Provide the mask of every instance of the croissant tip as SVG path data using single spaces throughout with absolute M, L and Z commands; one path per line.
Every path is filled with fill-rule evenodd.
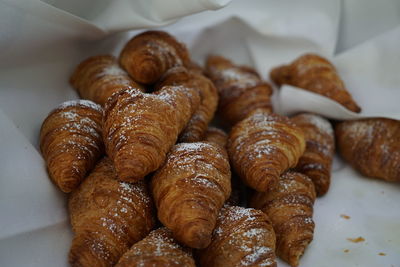
M 300 257 L 304 254 L 305 250 L 310 242 L 311 241 L 305 240 L 303 240 L 298 244 L 290 249 L 289 254 L 288 260 L 289 264 L 293 267 L 297 267 L 299 264 Z
M 197 224 L 190 226 L 191 227 L 185 229 L 185 232 L 190 233 L 191 233 L 190 237 L 186 240 L 185 244 L 191 248 L 202 249 L 206 248 L 211 242 L 211 237 L 212 233 L 213 232 L 205 230 L 203 225 L 198 225 Z

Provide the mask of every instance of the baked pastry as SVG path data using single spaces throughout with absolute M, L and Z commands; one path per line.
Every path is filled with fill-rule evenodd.
M 313 233 L 315 224 L 312 219 L 313 211 L 313 206 L 316 196 L 313 183 L 307 176 L 296 172 L 289 171 L 282 175 L 277 188 L 273 191 L 266 193 L 256 193 L 251 200 L 250 205 L 255 208 L 260 209 L 268 215 L 272 223 L 276 236 L 276 251 L 277 255 L 292 266 L 298 266 L 300 257 L 302 256 L 306 248 L 313 238 Z
M 341 156 L 356 169 L 364 175 L 393 182 L 400 182 L 400 121 L 382 118 L 365 119 L 349 121 L 345 121 L 337 124 L 335 128 L 337 143 Z
M 198 252 L 200 266 L 214 267 L 237 266 L 261 266 L 276 267 L 275 252 L 276 239 L 275 234 L 268 216 L 259 210 L 234 206 L 225 206 L 221 211 L 218 217 L 217 224 L 212 236 L 211 244 L 205 249 Z
M 116 58 L 110 55 L 100 55 L 91 57 L 85 60 L 78 65 L 71 77 L 70 80 L 71 85 L 77 90 L 81 98 L 88 99 L 104 106 L 107 100 L 112 94 L 121 90 L 136 89 L 144 92 L 144 88 L 131 79 L 127 73 L 120 67 Z
M 329 121 L 315 114 L 311 114 L 303 113 L 291 118 L 294 123 L 302 129 L 305 136 L 306 144 L 306 150 L 299 160 L 295 170 L 308 176 L 313 182 L 318 196 L 322 196 L 328 191 L 330 184 L 331 169 L 335 148 L 334 131 Z
M 165 86 L 179 86 L 190 87 L 198 90 L 201 99 L 199 107 L 193 115 L 185 128 L 180 135 L 179 142 L 196 142 L 202 140 L 207 129 L 209 123 L 212 119 L 216 110 L 218 102 L 218 94 L 217 90 L 212 82 L 197 70 L 188 70 L 183 67 L 176 67 L 169 70 L 162 78 L 156 87 L 161 88 Z
M 347 90 L 343 82 L 340 78 L 334 66 L 327 59 L 315 54 L 304 54 L 288 65 L 282 66 L 273 69 L 270 74 L 271 79 L 279 86 L 283 84 L 287 84 L 301 88 L 327 97 L 337 102 L 349 110 L 357 113 L 361 111 L 361 109 L 353 99 L 351 95 Z
M 272 107 L 270 101 L 270 97 L 272 93 L 272 89 L 267 83 L 263 81 L 255 70 L 246 66 L 237 66 L 227 59 L 220 56 L 209 56 L 206 63 L 206 73 L 214 83 L 218 90 L 219 94 L 219 104 L 218 109 L 222 119 L 230 125 L 233 125 L 237 122 L 243 119 L 252 111 L 259 108 L 263 108 L 267 111 L 272 112 Z
M 222 130 L 218 128 L 214 127 L 208 127 L 208 128 L 205 134 L 204 141 L 211 142 L 212 142 L 224 148 L 225 148 L 228 140 L 228 135 Z
M 192 248 L 204 248 L 210 244 L 212 232 L 215 226 L 217 216 L 220 209 L 231 193 L 230 174 L 230 168 L 226 152 L 221 148 L 215 144 L 204 142 L 195 142 L 193 143 L 181 143 L 174 146 L 170 152 L 164 164 L 153 176 L 151 182 L 151 186 L 153 195 L 158 212 L 158 218 L 165 226 L 172 230 L 174 238 L 178 241 Z
M 104 158 L 97 165 L 93 171 L 81 185 L 77 190 L 72 193 L 69 202 L 69 208 L 71 223 L 75 234 L 69 254 L 69 261 L 72 266 L 112 266 L 117 263 L 119 259 L 132 245 L 145 237 L 150 232 L 154 225 L 154 221 L 152 203 L 144 182 L 140 182 L 133 184 L 125 182 L 119 181 L 113 168 L 112 163 L 108 158 Z
M 181 87 L 164 87 L 160 90 L 152 94 L 148 94 L 138 93 L 137 90 L 127 90 L 119 92 L 113 95 L 108 102 L 105 109 L 103 134 L 107 155 L 113 160 L 119 179 L 126 181 L 134 182 L 144 178 L 148 174 L 158 169 L 165 159 L 168 152 L 177 140 L 179 134 L 184 128 L 192 115 L 198 107 L 200 100 L 197 90 L 180 86 Z
M 177 66 L 187 66 L 191 65 L 191 62 L 188 51 L 185 45 L 177 41 L 174 37 L 167 33 L 162 31 L 146 31 L 132 38 L 124 47 L 120 55 L 120 63 L 123 67 L 131 76 L 137 82 L 145 84 L 153 84 L 157 82 L 168 69 Z
M 227 148 L 231 163 L 236 172 L 247 185 L 256 190 L 262 192 L 273 189 L 278 182 L 280 175 L 288 169 L 296 166 L 298 161 L 305 149 L 305 142 L 304 135 L 301 129 L 294 124 L 289 118 L 275 114 L 270 114 L 263 110 L 256 110 L 245 119 L 236 124 L 231 130 L 228 141 Z
M 145 238 L 132 246 L 130 250 L 121 257 L 116 267 L 179 267 L 183 266 L 192 267 L 196 267 L 195 262 L 192 256 L 192 252 L 190 248 L 184 247 L 179 244 L 173 239 L 171 231 L 164 227 L 153 231 Z
M 101 134 L 103 110 L 100 106 L 90 101 L 84 100 L 71 100 L 63 103 L 50 113 L 44 121 L 40 131 L 40 148 L 43 156 L 46 162 L 48 172 L 50 177 L 59 188 L 64 192 L 69 193 L 77 187 L 87 174 L 95 165 L 98 159 L 102 156 L 104 149 Z
M 227 139 L 228 141 L 228 135 L 222 130 L 218 128 L 214 127 L 209 127 L 205 135 L 204 141 L 210 142 L 216 144 L 225 149 L 226 149 Z M 231 186 L 232 188 L 231 193 L 228 199 L 226 200 L 224 205 L 239 205 L 240 201 L 241 191 L 242 186 L 240 182 L 240 178 L 233 172 L 231 172 Z

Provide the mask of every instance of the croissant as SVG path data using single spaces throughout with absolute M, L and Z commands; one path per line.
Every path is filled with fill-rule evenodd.
M 298 161 L 305 149 L 305 142 L 304 135 L 301 129 L 294 124 L 289 118 L 269 113 L 263 110 L 256 110 L 245 119 L 236 124 L 230 132 L 227 147 L 229 157 L 235 171 L 247 185 L 256 190 L 262 192 L 273 189 L 276 185 L 281 174 L 288 169 L 296 166 Z
M 165 163 L 155 174 L 152 178 L 151 183 L 152 192 L 158 212 L 158 218 L 165 226 L 172 230 L 174 238 L 178 241 L 192 248 L 203 248 L 209 245 L 211 241 L 211 235 L 215 225 L 217 216 L 220 209 L 231 193 L 230 174 L 230 168 L 226 153 L 223 149 L 214 144 L 205 142 L 196 142 L 192 143 L 181 143 L 174 146 L 168 156 Z
M 295 170 L 308 176 L 313 181 L 317 195 L 322 196 L 328 191 L 330 184 L 331 167 L 335 148 L 334 149 L 335 143 L 333 129 L 329 121 L 317 115 L 304 113 L 291 118 L 294 123 L 302 129 L 305 136 L 306 144 L 306 150 L 299 160 Z
M 355 168 L 365 176 L 377 178 L 393 182 L 400 182 L 400 121 L 382 118 L 371 118 L 338 123 L 335 128 L 337 143 L 341 156 Z
M 130 78 L 126 72 L 120 67 L 116 58 L 110 55 L 102 55 L 100 56 L 94 56 L 87 59 L 80 63 L 75 70 L 70 79 L 70 83 L 79 93 L 82 98 L 91 100 L 103 106 L 104 106 L 107 100 L 112 94 L 121 90 L 132 89 L 136 89 L 140 91 L 145 91 L 142 87 Z
M 260 209 L 268 215 L 271 220 L 276 236 L 276 251 L 277 255 L 292 266 L 298 266 L 300 257 L 302 256 L 306 248 L 313 238 L 314 224 L 312 218 L 313 210 L 313 206 L 316 196 L 313 183 L 306 175 L 290 171 L 282 175 L 276 190 L 266 193 L 261 193 L 257 192 L 250 201 L 250 205 L 255 208 Z
M 189 53 L 185 45 L 179 42 L 172 36 L 165 32 L 159 31 L 146 31 L 132 38 L 124 47 L 120 55 L 120 63 L 123 67 L 131 76 L 136 81 L 145 84 L 152 84 L 158 81 L 165 72 L 169 69 L 176 66 L 187 66 L 191 65 Z
M 217 220 L 217 224 L 212 236 L 212 241 L 208 248 L 198 251 L 200 266 L 214 267 L 237 266 L 261 266 L 276 267 L 275 253 L 276 237 L 271 223 L 267 215 L 259 210 L 234 206 L 227 206 L 222 208 Z
M 49 176 L 62 191 L 68 193 L 75 189 L 88 173 L 94 166 L 103 153 L 103 142 L 101 136 L 101 132 L 103 111 L 100 106 L 90 101 L 84 100 L 75 100 L 65 102 L 49 114 L 43 123 L 40 132 L 40 148 L 47 165 Z
M 113 160 L 118 176 L 121 180 L 133 182 L 141 179 L 146 175 L 158 169 L 165 159 L 168 152 L 175 143 L 179 134 L 184 128 L 199 104 L 200 100 L 197 90 L 180 86 L 181 87 L 165 87 L 153 94 L 148 94 L 138 93 L 137 90 L 127 90 L 116 93 L 108 100 L 105 111 L 103 132 L 107 155 Z
M 218 128 L 214 127 L 208 127 L 208 128 L 205 134 L 204 141 L 211 142 L 212 142 L 224 148 L 225 148 L 228 140 L 228 135 L 222 130 Z
M 204 141 L 211 142 L 218 145 L 223 148 L 226 149 L 227 139 L 228 141 L 228 135 L 222 130 L 218 128 L 214 127 L 209 127 L 206 132 L 205 136 Z M 233 171 L 231 174 L 231 193 L 228 199 L 226 200 L 224 205 L 237 205 L 240 203 L 240 199 L 241 191 L 242 186 L 239 179 Z
M 217 90 L 212 82 L 197 70 L 188 70 L 183 67 L 176 67 L 169 70 L 163 77 L 157 86 L 157 88 L 161 88 L 165 86 L 181 86 L 190 87 L 198 90 L 201 98 L 200 104 L 198 108 L 191 118 L 186 127 L 180 135 L 179 142 L 196 142 L 202 140 L 207 129 L 209 123 L 212 119 L 216 110 L 218 102 L 218 94 Z
M 76 191 L 73 192 L 69 200 L 69 208 L 71 223 L 75 234 L 70 251 L 69 257 L 69 261 L 72 266 L 113 266 L 119 259 L 130 247 L 134 243 L 142 239 L 150 232 L 154 225 L 153 210 L 152 204 L 145 185 L 142 181 L 135 184 L 119 181 L 113 168 L 112 162 L 107 158 L 105 158 L 100 161 L 92 172 Z
M 206 63 L 206 73 L 214 83 L 218 90 L 219 94 L 219 104 L 218 109 L 221 116 L 228 124 L 233 125 L 237 122 L 243 119 L 252 111 L 259 108 L 263 108 L 267 111 L 272 112 L 272 107 L 270 101 L 270 97 L 272 93 L 272 89 L 267 83 L 263 81 L 255 70 L 249 67 L 235 65 L 230 61 L 220 56 L 209 56 Z
M 357 104 L 347 90 L 343 82 L 340 78 L 335 68 L 327 59 L 315 54 L 305 54 L 298 58 L 289 65 L 284 66 L 280 66 L 272 70 L 269 77 L 279 86 L 283 84 L 287 84 L 301 88 L 327 97 L 337 102 L 353 112 L 360 112 L 361 108 Z
M 190 249 L 180 245 L 173 239 L 171 231 L 164 227 L 153 231 L 145 238 L 132 246 L 130 250 L 123 255 L 116 266 L 117 267 L 166 267 L 164 266 L 173 267 L 190 266 L 194 267 L 196 266 Z

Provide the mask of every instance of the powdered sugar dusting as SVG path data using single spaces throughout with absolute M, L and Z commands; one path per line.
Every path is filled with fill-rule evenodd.
M 191 143 L 180 143 L 175 146 L 175 151 L 179 152 L 180 151 L 200 151 L 207 148 L 211 148 L 213 147 L 209 144 L 202 142 L 195 142 Z
M 177 266 L 181 265 L 185 266 L 185 264 L 192 263 L 193 261 L 191 254 L 188 250 L 184 248 L 180 245 L 172 238 L 172 234 L 168 229 L 164 228 L 160 228 L 151 232 L 146 238 L 136 244 L 122 257 L 121 261 L 131 262 L 135 262 L 135 266 L 147 266 L 147 264 L 158 257 L 163 257 L 164 259 L 168 259 L 169 263 Z M 168 262 L 163 262 L 166 264 L 169 266 Z
M 330 135 L 333 136 L 333 130 L 332 126 L 329 121 L 325 119 L 320 116 L 313 114 L 303 114 L 302 116 L 307 120 L 313 125 L 317 127 L 322 132 Z
M 102 69 L 102 72 L 98 73 L 98 76 L 106 76 L 110 75 L 113 76 L 127 75 L 125 71 L 116 64 L 110 64 L 112 65 L 107 65 L 106 67 Z
M 102 113 L 103 112 L 103 108 L 99 105 L 89 100 L 77 99 L 79 100 L 72 100 L 64 102 L 58 106 L 59 109 L 63 109 L 80 105 L 90 108 Z
M 238 250 L 243 257 L 240 261 L 241 266 L 253 266 L 257 263 L 257 266 L 269 266 L 275 264 L 275 255 L 273 249 L 274 241 L 271 237 L 273 236 L 272 230 L 272 226 L 266 227 L 269 222 L 265 221 L 265 218 L 261 211 L 250 208 L 246 208 L 235 206 L 225 206 L 221 211 L 218 218 L 217 226 L 213 234 L 213 242 L 219 243 L 226 242 L 233 249 Z

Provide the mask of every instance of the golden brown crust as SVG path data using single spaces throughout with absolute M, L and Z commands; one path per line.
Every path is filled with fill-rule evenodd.
M 215 230 L 213 232 L 212 241 L 208 248 L 198 251 L 200 266 L 215 267 L 236 266 L 234 267 L 247 266 L 259 266 L 276 267 L 275 254 L 275 245 L 276 240 L 274 231 L 271 223 L 267 215 L 260 211 L 250 208 L 246 208 L 235 206 L 227 206 L 222 208 L 218 218 Z
M 103 153 L 104 149 L 101 134 L 103 110 L 100 106 L 90 101 L 84 100 L 66 101 L 49 114 L 42 125 L 40 133 L 40 148 L 47 165 L 48 172 L 51 178 L 62 191 L 67 193 L 76 188 L 86 175 L 94 166 Z
M 291 118 L 294 123 L 302 129 L 305 135 L 306 145 L 306 150 L 299 160 L 295 170 L 308 176 L 313 182 L 318 196 L 324 195 L 328 191 L 330 184 L 331 169 L 335 146 L 334 134 L 333 129 L 329 121 L 315 114 L 311 114 L 303 113 Z
M 113 266 L 119 259 L 130 247 L 134 243 L 142 239 L 150 232 L 154 225 L 153 210 L 153 206 L 144 182 L 139 182 L 135 184 L 119 181 L 113 168 L 112 163 L 108 158 L 104 158 L 97 165 L 93 171 L 77 190 L 72 193 L 69 202 L 69 209 L 71 222 L 75 235 L 72 244 L 69 256 L 69 261 L 72 266 Z
M 237 122 L 243 119 L 250 113 L 256 109 L 261 108 L 265 109 L 267 111 L 272 112 L 272 107 L 270 101 L 270 97 L 272 93 L 272 89 L 267 83 L 263 81 L 255 70 L 249 67 L 243 66 L 236 66 L 230 61 L 220 56 L 209 56 L 206 63 L 206 74 L 213 81 L 219 92 L 219 104 L 218 111 L 222 118 L 227 121 L 228 124 L 233 125 Z
M 218 213 L 224 202 L 229 196 L 231 191 L 230 176 L 230 168 L 226 153 L 223 149 L 214 144 L 205 142 L 197 142 L 193 143 L 180 143 L 173 147 L 169 154 L 165 163 L 155 174 L 152 179 L 151 184 L 153 195 L 158 211 L 158 218 L 165 226 L 172 230 L 174 237 L 180 242 L 192 248 L 205 248 L 211 241 L 211 235 L 215 225 Z
M 80 63 L 76 68 L 70 79 L 70 83 L 78 92 L 81 98 L 90 100 L 103 106 L 104 106 L 108 98 L 114 93 L 122 90 L 135 89 L 144 92 L 144 88 L 131 79 L 127 73 L 120 67 L 116 58 L 110 55 L 101 55 L 99 56 L 95 56 L 88 58 Z
M 260 209 L 268 215 L 271 220 L 277 239 L 277 245 L 276 252 L 278 256 L 287 262 L 292 266 L 298 266 L 300 257 L 302 256 L 306 248 L 313 238 L 314 224 L 312 219 L 313 211 L 313 206 L 316 196 L 313 183 L 308 177 L 302 174 L 290 171 L 282 175 L 276 190 L 266 193 L 255 193 L 251 201 L 250 205 L 255 208 Z
M 393 182 L 395 181 L 400 182 L 400 122 L 395 120 L 380 118 L 366 119 L 342 122 L 337 124 L 335 128 L 338 148 L 343 158 L 364 175 L 381 179 Z
M 296 166 L 298 161 L 305 149 L 305 144 L 304 135 L 301 129 L 294 124 L 289 118 L 273 114 L 269 114 L 262 110 L 257 110 L 251 114 L 245 119 L 235 125 L 230 132 L 227 148 L 231 163 L 236 172 L 247 185 L 258 191 L 263 192 L 273 189 L 276 185 L 281 174 L 288 169 Z
M 172 36 L 165 32 L 159 31 L 146 31 L 134 37 L 126 44 L 121 53 L 120 58 L 120 62 L 123 67 L 131 76 L 136 81 L 145 84 L 152 84 L 158 81 L 163 74 L 169 69 L 176 66 L 187 66 L 191 64 L 189 53 L 185 45 L 179 42 Z
M 204 141 L 211 142 L 212 142 L 224 148 L 225 148 L 228 140 L 228 135 L 221 129 L 214 127 L 208 127 L 208 128 L 205 134 Z
M 202 140 L 207 129 L 209 123 L 212 119 L 216 110 L 218 102 L 218 94 L 217 90 L 212 82 L 197 70 L 188 70 L 183 67 L 176 67 L 169 70 L 161 79 L 156 87 L 157 88 L 161 88 L 165 86 L 181 86 L 193 88 L 198 90 L 201 99 L 200 104 L 187 125 L 180 135 L 179 142 L 196 142 Z
M 144 176 L 158 169 L 165 159 L 168 152 L 175 143 L 179 134 L 183 129 L 198 106 L 200 98 L 196 89 L 181 87 L 165 87 L 153 94 L 145 94 L 134 91 L 126 90 L 115 94 L 109 100 L 106 106 L 105 112 L 103 133 L 107 154 L 113 161 L 119 178 L 125 181 L 137 181 L 144 178 Z
M 327 59 L 315 54 L 305 54 L 298 58 L 289 65 L 284 66 L 280 66 L 272 70 L 270 76 L 273 81 L 279 86 L 283 84 L 287 84 L 301 88 L 324 96 L 330 98 L 352 111 L 357 113 L 361 111 L 361 109 L 353 99 L 340 78 L 335 68 Z
M 190 267 L 196 267 L 195 262 L 192 256 L 191 249 L 181 246 L 173 239 L 171 231 L 164 227 L 153 231 L 145 238 L 132 246 L 130 250 L 123 255 L 116 266 L 117 267 L 181 267 L 185 266 Z

